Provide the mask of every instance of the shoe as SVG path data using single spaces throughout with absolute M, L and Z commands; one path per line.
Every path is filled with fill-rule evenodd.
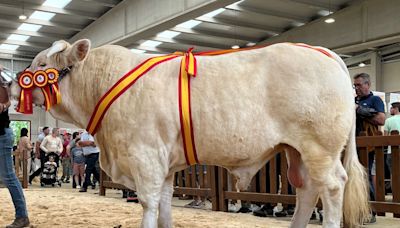
M 202 209 L 205 208 L 205 202 L 204 202 L 200 200 L 199 199 L 193 207 L 194 208 L 198 209 Z
M 275 211 L 275 216 L 278 217 L 286 217 L 288 215 L 287 210 L 283 209 L 282 211 L 276 212 Z
M 96 189 L 96 185 L 92 185 L 92 187 L 91 187 L 93 190 Z
M 87 189 L 86 188 L 82 188 L 78 191 L 81 192 L 87 192 Z
M 376 223 L 376 216 L 374 214 L 370 214 L 372 215 L 365 221 L 364 220 L 364 224 L 371 224 Z
M 239 213 L 248 213 L 252 212 L 250 209 L 250 208 L 243 206 L 236 212 Z
M 189 200 L 193 198 L 187 195 L 184 196 L 181 196 L 177 199 L 182 200 Z
M 311 216 L 310 219 L 311 220 L 316 220 L 317 219 L 315 211 L 313 211 Z
M 286 210 L 288 215 L 293 216 L 294 214 L 295 208 L 291 207 L 292 208 L 289 208 Z
M 266 207 L 268 206 L 263 205 L 261 208 L 253 212 L 253 215 L 260 217 L 274 216 L 273 215 L 273 209 L 270 207 Z
M 133 192 L 129 191 L 128 194 L 127 198 L 127 202 L 132 202 L 139 203 L 139 201 L 137 195 L 136 196 L 135 192 Z
M 29 227 L 30 225 L 29 219 L 28 217 L 25 217 L 21 218 L 16 218 L 12 224 L 6 226 L 6 228 L 18 228 Z
M 193 200 L 193 201 L 185 205 L 184 207 L 188 208 L 192 208 L 196 205 L 198 204 L 197 201 L 198 200 Z
M 77 184 L 76 189 L 80 189 L 81 187 L 82 186 L 78 185 Z
M 65 183 L 70 183 L 70 181 L 68 180 L 66 180 Z

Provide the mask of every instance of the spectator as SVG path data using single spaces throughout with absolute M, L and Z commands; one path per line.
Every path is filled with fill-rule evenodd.
M 91 136 L 88 132 L 84 132 L 81 136 L 81 141 L 77 144 L 82 147 L 85 158 L 86 167 L 85 174 L 85 180 L 82 187 L 79 192 L 87 192 L 87 186 L 91 184 L 90 177 L 93 172 L 94 177 L 99 181 L 99 174 L 96 168 L 96 162 L 98 161 L 99 157 L 99 152 L 100 152 L 99 148 L 95 144 L 93 136 Z
M 0 77 L 0 81 L 2 85 L 0 87 L 0 176 L 1 180 L 8 189 L 10 193 L 14 205 L 15 211 L 15 218 L 14 222 L 5 228 L 15 228 L 26 227 L 30 225 L 26 204 L 21 185 L 15 174 L 13 167 L 12 160 L 12 150 L 14 138 L 12 129 L 9 126 L 10 122 L 8 113 L 8 109 L 11 104 L 8 94 L 10 93 L 9 88 L 2 83 L 2 77 Z M 0 65 L 0 74 L 3 68 Z
M 63 146 L 63 151 L 60 156 L 61 158 L 63 170 L 63 175 L 62 173 L 61 181 L 65 183 L 69 183 L 71 168 L 71 157 L 70 152 L 71 151 L 67 150 L 67 146 L 70 144 L 71 138 L 71 134 L 69 133 L 65 133 L 63 139 L 64 139 Z
M 22 128 L 20 134 L 20 138 L 17 149 L 18 153 L 17 151 L 18 156 L 16 156 L 16 164 L 15 169 L 16 167 L 16 171 L 17 177 L 18 175 L 20 170 L 19 168 L 21 163 L 20 163 L 22 160 L 22 165 L 24 157 L 27 162 L 27 171 L 28 175 L 30 173 L 31 161 L 31 154 L 32 148 L 33 148 L 28 136 L 28 129 L 26 128 Z
M 50 156 L 54 156 L 55 161 L 57 165 L 58 168 L 59 166 L 59 157 L 63 149 L 63 146 L 60 138 L 59 137 L 59 129 L 57 128 L 53 128 L 52 130 L 52 134 L 49 135 L 45 137 L 40 146 L 41 150 L 43 150 L 45 153 L 46 158 L 46 162 L 48 161 L 48 157 Z
M 80 189 L 82 184 L 81 181 L 83 182 L 84 178 L 85 168 L 85 159 L 82 148 L 79 146 L 78 142 L 80 141 L 80 137 L 78 132 L 74 132 L 73 135 L 73 139 L 67 147 L 67 150 L 71 152 L 70 153 L 72 158 L 73 170 L 73 174 L 76 186 L 76 188 Z
M 35 177 L 40 175 L 44 166 L 45 161 L 46 163 L 45 152 L 39 148 L 42 142 L 47 135 L 49 135 L 50 130 L 47 126 L 42 129 L 42 133 L 38 136 L 35 147 L 35 157 L 40 159 L 41 161 L 41 167 L 31 174 L 29 178 L 29 183 L 32 184 L 32 181 Z
M 383 102 L 380 97 L 374 96 L 370 89 L 371 84 L 369 75 L 365 73 L 361 73 L 354 76 L 354 86 L 356 91 L 357 97 L 355 98 L 356 108 L 356 134 L 358 137 L 363 130 L 369 136 L 376 135 L 378 131 L 378 127 L 384 125 L 385 121 L 384 106 Z M 370 198 L 373 202 L 375 199 L 375 193 L 373 183 L 373 173 L 371 173 L 375 155 L 374 151 L 369 151 L 368 155 L 369 157 L 369 162 L 368 167 L 370 183 Z M 375 223 L 376 221 L 375 212 L 373 211 L 369 221 L 366 221 L 366 223 Z M 368 147 L 367 150 L 371 150 Z

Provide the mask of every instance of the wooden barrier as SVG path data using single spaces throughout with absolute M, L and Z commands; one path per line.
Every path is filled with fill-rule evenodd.
M 204 166 L 198 166 L 197 172 L 195 166 L 176 173 L 174 184 L 175 188 L 174 195 L 177 196 L 184 195 L 211 198 L 213 210 L 228 211 L 228 207 L 229 201 L 239 200 L 257 203 L 270 203 L 272 204 L 281 203 L 285 206 L 288 204 L 295 204 L 296 200 L 295 195 L 295 188 L 291 189 L 287 179 L 287 165 L 285 153 L 280 153 L 261 169 L 253 179 L 247 192 L 236 192 L 234 189 L 230 190 L 228 178 L 232 179 L 231 186 L 234 185 L 234 178 L 229 176 L 226 170 L 220 167 L 210 166 L 206 166 L 206 172 L 202 172 Z M 368 153 L 373 150 L 376 154 L 376 200 L 371 202 L 372 207 L 378 212 L 378 215 L 382 215 L 386 212 L 394 213 L 394 217 L 400 217 L 400 151 L 399 147 L 400 143 L 400 135 L 385 136 L 367 136 L 357 137 L 357 144 L 360 161 L 365 167 L 368 167 Z M 392 156 L 391 167 L 392 181 L 392 197 L 385 192 L 385 175 L 384 170 L 385 162 L 384 155 L 385 147 L 392 145 Z M 105 188 L 125 188 L 124 186 L 113 184 L 103 173 L 101 183 L 100 194 L 105 195 Z M 370 149 L 368 152 L 367 147 Z
M 400 217 L 400 179 L 398 178 L 400 175 L 400 152 L 399 148 L 400 142 L 400 136 L 398 132 L 392 132 L 390 136 L 384 136 L 380 135 L 376 136 L 367 136 L 357 137 L 357 142 L 356 142 L 358 149 L 361 163 L 366 167 L 368 167 L 368 153 L 375 151 L 376 169 L 375 201 L 371 201 L 371 204 L 375 211 L 377 211 L 379 215 L 384 215 L 384 212 L 390 212 L 394 213 L 394 217 Z M 387 146 L 391 146 L 391 153 L 392 159 L 391 164 L 392 170 L 391 168 L 392 183 L 392 199 L 385 193 L 385 181 L 384 166 L 385 168 L 384 149 Z

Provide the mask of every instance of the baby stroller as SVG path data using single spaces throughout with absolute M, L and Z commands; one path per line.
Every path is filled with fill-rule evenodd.
M 54 187 L 56 183 L 57 184 L 61 187 L 61 182 L 57 177 L 57 164 L 58 163 L 54 162 L 54 156 L 52 156 L 50 155 L 48 160 L 44 165 L 41 176 L 40 181 L 40 183 L 42 187 L 46 185 L 51 185 Z

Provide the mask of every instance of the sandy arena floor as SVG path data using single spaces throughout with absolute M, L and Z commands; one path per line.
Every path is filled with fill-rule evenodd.
M 123 228 L 134 227 L 139 227 L 141 221 L 142 211 L 140 204 L 128 203 L 122 197 L 121 191 L 111 190 L 107 191 L 106 197 L 102 197 L 98 195 L 98 190 L 90 190 L 86 193 L 80 193 L 75 189 L 70 189 L 70 187 L 56 188 L 49 187 L 43 188 L 33 186 L 25 191 L 32 227 L 64 227 L 119 227 Z M 182 206 L 189 201 L 174 200 L 174 206 L 172 210 L 173 214 L 174 226 L 178 228 L 185 227 L 195 228 L 236 227 L 244 228 L 255 227 L 288 227 L 290 222 L 290 218 L 262 218 L 256 217 L 250 214 L 245 214 L 214 212 L 207 210 L 183 208 Z M 3 227 L 12 221 L 14 217 L 14 209 L 7 189 L 0 188 L 0 227 Z M 386 218 L 378 217 L 378 224 L 367 227 L 399 227 L 400 219 Z M 319 225 L 315 224 L 311 224 L 307 227 L 322 227 Z

